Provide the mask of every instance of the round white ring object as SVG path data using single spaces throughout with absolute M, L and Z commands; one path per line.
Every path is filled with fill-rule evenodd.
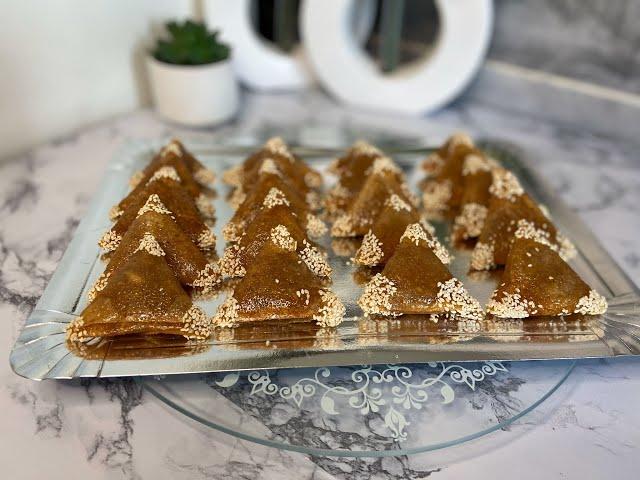
M 432 51 L 420 62 L 387 74 L 382 73 L 358 44 L 351 30 L 353 10 L 357 2 L 341 0 L 307 0 L 303 3 L 301 17 L 301 31 L 308 58 L 318 78 L 328 90 L 345 103 L 366 107 L 412 114 L 420 114 L 438 109 L 456 97 L 471 80 L 480 66 L 488 48 L 492 29 L 493 9 L 492 0 L 435 0 L 439 15 L 439 34 Z
M 303 56 L 302 49 L 298 49 L 291 54 L 287 54 L 278 50 L 259 36 L 251 22 L 251 0 L 206 0 L 204 17 L 208 26 L 213 29 L 220 29 L 222 38 L 230 43 L 232 47 L 232 62 L 237 75 L 244 84 L 251 88 L 258 90 L 277 90 L 305 88 L 313 83 L 313 76 Z

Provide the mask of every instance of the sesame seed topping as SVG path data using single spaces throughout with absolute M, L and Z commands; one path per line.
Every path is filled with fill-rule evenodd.
M 228 222 L 223 228 L 222 232 L 224 239 L 228 242 L 232 242 L 239 241 L 242 236 L 242 232 L 245 224 L 233 222 Z
M 484 225 L 488 211 L 486 206 L 474 202 L 463 205 L 460 214 L 455 218 L 454 225 L 454 229 L 455 235 L 459 238 L 465 239 L 478 237 L 480 234 Z
M 382 243 L 370 229 L 364 237 L 359 249 L 358 250 L 353 261 L 361 265 L 372 266 L 378 265 L 384 257 L 384 253 L 382 249 Z
M 216 237 L 212 231 L 207 228 L 198 236 L 197 242 L 197 246 L 202 250 L 210 250 L 215 249 L 216 243 Z
M 432 152 L 422 163 L 421 168 L 430 175 L 437 175 L 441 170 L 444 165 L 445 161 L 437 152 Z
M 322 184 L 322 176 L 318 172 L 314 171 L 307 171 L 304 176 L 304 180 L 306 185 L 311 188 L 319 188 Z
M 161 214 L 169 215 L 173 220 L 174 218 L 172 212 L 168 209 L 166 207 L 157 194 L 151 194 L 148 198 L 144 205 L 140 208 L 137 214 L 137 218 L 147 212 L 153 212 Z
M 281 177 L 282 175 L 276 164 L 272 158 L 267 158 L 263 160 L 261 165 L 259 169 L 259 175 L 264 173 L 274 175 Z
M 358 140 L 353 144 L 349 150 L 349 154 L 361 155 L 374 156 L 382 155 L 382 152 L 378 148 L 363 140 Z
M 415 223 L 407 226 L 403 234 L 400 239 L 400 243 L 406 238 L 417 246 L 419 245 L 419 241 L 422 240 L 426 242 L 428 239 L 428 235 L 424 230 L 419 223 Z
M 489 189 L 489 192 L 496 197 L 501 199 L 505 199 L 513 202 L 519 196 L 524 194 L 524 190 L 517 178 L 513 173 L 505 169 L 496 169 L 492 171 L 492 183 Z
M 189 339 L 202 340 L 206 339 L 210 336 L 212 329 L 212 322 L 206 315 L 201 308 L 195 305 L 192 305 L 183 316 L 184 325 L 181 329 L 185 337 Z
M 400 314 L 392 312 L 392 307 L 390 302 L 391 298 L 397 291 L 397 287 L 394 282 L 379 272 L 373 277 L 365 287 L 364 292 L 357 302 L 362 309 L 366 316 L 374 314 L 378 314 L 390 316 L 396 316 Z
M 337 237 L 346 237 L 353 236 L 355 231 L 354 228 L 354 222 L 352 216 L 349 214 L 344 214 L 339 217 L 336 220 L 333 224 L 331 230 L 331 235 Z
M 394 211 L 399 212 L 403 210 L 410 212 L 412 207 L 396 194 L 392 194 L 385 202 L 385 205 L 390 206 Z
M 423 205 L 426 210 L 431 211 L 437 211 L 446 210 L 448 207 L 448 202 L 451 198 L 452 194 L 452 183 L 448 179 L 443 181 L 431 181 L 425 186 L 423 194 Z
M 222 280 L 221 272 L 219 266 L 215 264 L 207 264 L 204 269 L 199 272 L 192 286 L 202 289 L 202 293 L 208 293 L 213 290 L 213 288 L 219 284 Z
M 516 238 L 521 238 L 533 240 L 539 243 L 547 246 L 556 252 L 558 249 L 557 245 L 551 243 L 549 232 L 540 228 L 538 228 L 531 222 L 525 219 L 520 219 L 517 223 L 517 228 L 514 234 Z
M 231 244 L 225 248 L 223 255 L 219 262 L 220 270 L 222 275 L 228 277 L 243 277 L 246 273 L 246 269 L 242 265 L 240 259 L 240 253 L 244 248 L 237 244 Z
M 161 152 L 161 156 L 165 156 L 171 153 L 179 157 L 181 157 L 183 152 L 179 145 L 177 141 L 173 140 L 168 144 L 162 148 Z
M 563 260 L 567 261 L 573 258 L 577 255 L 577 251 L 575 246 L 566 236 L 559 232 L 556 235 L 556 241 L 558 245 L 558 252 Z
M 145 232 L 135 252 L 141 251 L 145 251 L 150 254 L 156 256 L 165 256 L 165 253 L 158 242 L 152 234 L 148 232 Z
M 98 292 L 102 291 L 106 286 L 111 273 L 102 272 L 100 275 L 89 291 L 88 290 L 87 297 L 89 302 L 93 302 L 96 297 Z
M 118 205 L 114 205 L 109 211 L 109 216 L 110 220 L 114 221 L 118 219 L 123 213 L 123 211 Z
M 218 327 L 233 327 L 237 323 L 239 306 L 237 300 L 232 296 L 230 296 L 221 304 L 212 320 L 213 324 Z
M 215 182 L 216 176 L 214 172 L 206 167 L 202 167 L 196 171 L 193 175 L 194 179 L 200 184 L 205 186 L 213 184 Z
M 324 235 L 328 231 L 326 224 L 317 216 L 311 213 L 307 213 L 307 218 L 306 231 L 309 237 L 318 238 Z
M 110 252 L 116 250 L 120 243 L 123 238 L 113 230 L 109 230 L 102 236 L 98 243 L 101 248 L 107 252 Z
M 591 290 L 588 295 L 580 298 L 575 308 L 574 313 L 589 315 L 599 315 L 605 313 L 608 308 L 607 300 L 595 290 Z
M 324 327 L 335 327 L 341 323 L 345 313 L 345 308 L 343 304 L 334 293 L 328 290 L 324 290 L 320 289 L 319 293 L 322 303 L 318 312 L 313 317 L 317 324 Z
M 130 188 L 133 189 L 137 187 L 143 179 L 144 177 L 144 172 L 140 171 L 136 171 L 130 178 L 128 183 L 129 183 Z
M 488 270 L 495 267 L 494 256 L 494 245 L 481 242 L 477 242 L 472 252 L 471 261 L 471 267 L 475 270 Z
M 385 173 L 391 173 L 399 175 L 403 172 L 401 170 L 398 166 L 391 158 L 384 156 L 382 157 L 376 158 L 371 166 L 365 173 L 365 175 L 373 174 L 374 175 L 379 175 Z
M 164 178 L 168 178 L 177 182 L 180 182 L 181 180 L 177 172 L 174 167 L 168 166 L 163 166 L 154 172 L 148 181 L 147 184 L 151 183 L 159 179 Z
M 235 186 L 239 186 L 242 184 L 243 172 L 243 165 L 234 165 L 223 172 L 222 178 L 224 183 Z
M 294 160 L 293 156 L 290 151 L 288 147 L 281 137 L 272 137 L 264 144 L 263 148 L 269 152 L 283 156 L 290 160 L 292 163 Z
M 215 218 L 215 208 L 209 200 L 206 195 L 201 193 L 195 200 L 196 207 L 201 215 L 205 218 L 210 219 Z
M 486 172 L 491 171 L 491 166 L 489 162 L 482 156 L 477 154 L 468 154 L 465 158 L 463 163 L 462 174 L 463 176 L 472 175 L 484 171 Z
M 447 313 L 459 315 L 466 318 L 479 319 L 483 317 L 483 311 L 478 301 L 467 292 L 461 281 L 456 278 L 452 278 L 444 282 L 438 282 L 439 290 L 436 296 L 436 304 L 440 307 Z
M 448 140 L 448 153 L 452 153 L 455 148 L 460 145 L 465 145 L 473 148 L 473 141 L 469 135 L 465 133 L 461 132 L 457 132 L 451 136 Z
M 495 316 L 509 318 L 525 318 L 533 314 L 537 313 L 537 307 L 534 301 L 525 299 L 518 293 L 503 292 L 501 300 L 491 299 L 487 305 L 487 311 Z
M 287 251 L 295 251 L 297 247 L 297 242 L 291 236 L 289 232 L 285 226 L 280 224 L 273 228 L 270 233 L 270 237 L 272 242 L 277 246 Z
M 290 203 L 283 192 L 277 188 L 273 187 L 269 190 L 263 201 L 263 206 L 269 209 L 281 205 L 290 206 Z
M 319 250 L 310 244 L 307 240 L 303 240 L 304 249 L 299 253 L 300 257 L 311 271 L 318 276 L 325 277 L 329 277 L 332 271 L 332 270 L 325 257 Z

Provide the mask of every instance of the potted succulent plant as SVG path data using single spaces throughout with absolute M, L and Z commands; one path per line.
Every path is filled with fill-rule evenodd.
M 233 73 L 230 60 L 231 51 L 229 46 L 218 40 L 218 32 L 209 32 L 204 24 L 188 20 L 182 23 L 170 22 L 165 25 L 169 35 L 168 39 L 160 39 L 148 57 L 148 70 L 152 94 L 158 113 L 167 119 L 183 124 L 195 126 L 204 126 L 220 123 L 232 118 L 238 108 L 238 85 Z

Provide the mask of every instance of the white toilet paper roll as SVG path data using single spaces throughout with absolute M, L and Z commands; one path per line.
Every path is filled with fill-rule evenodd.
M 302 5 L 301 22 L 303 40 L 308 57 L 317 76 L 327 89 L 344 102 L 359 106 L 415 114 L 432 111 L 442 106 L 457 96 L 472 79 L 486 53 L 491 35 L 493 12 L 491 0 L 435 0 L 440 20 L 439 35 L 432 50 L 423 60 L 389 74 L 382 73 L 356 42 L 351 28 L 353 11 L 357 2 L 353 0 L 306 0 Z

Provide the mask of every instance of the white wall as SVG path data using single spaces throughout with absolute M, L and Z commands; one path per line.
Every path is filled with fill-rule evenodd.
M 170 18 L 186 18 L 194 12 L 191 0 L 0 0 L 2 19 L 0 23 L 0 159 L 38 143 L 116 114 L 131 110 L 147 101 L 142 54 L 151 39 L 161 28 L 163 22 Z

